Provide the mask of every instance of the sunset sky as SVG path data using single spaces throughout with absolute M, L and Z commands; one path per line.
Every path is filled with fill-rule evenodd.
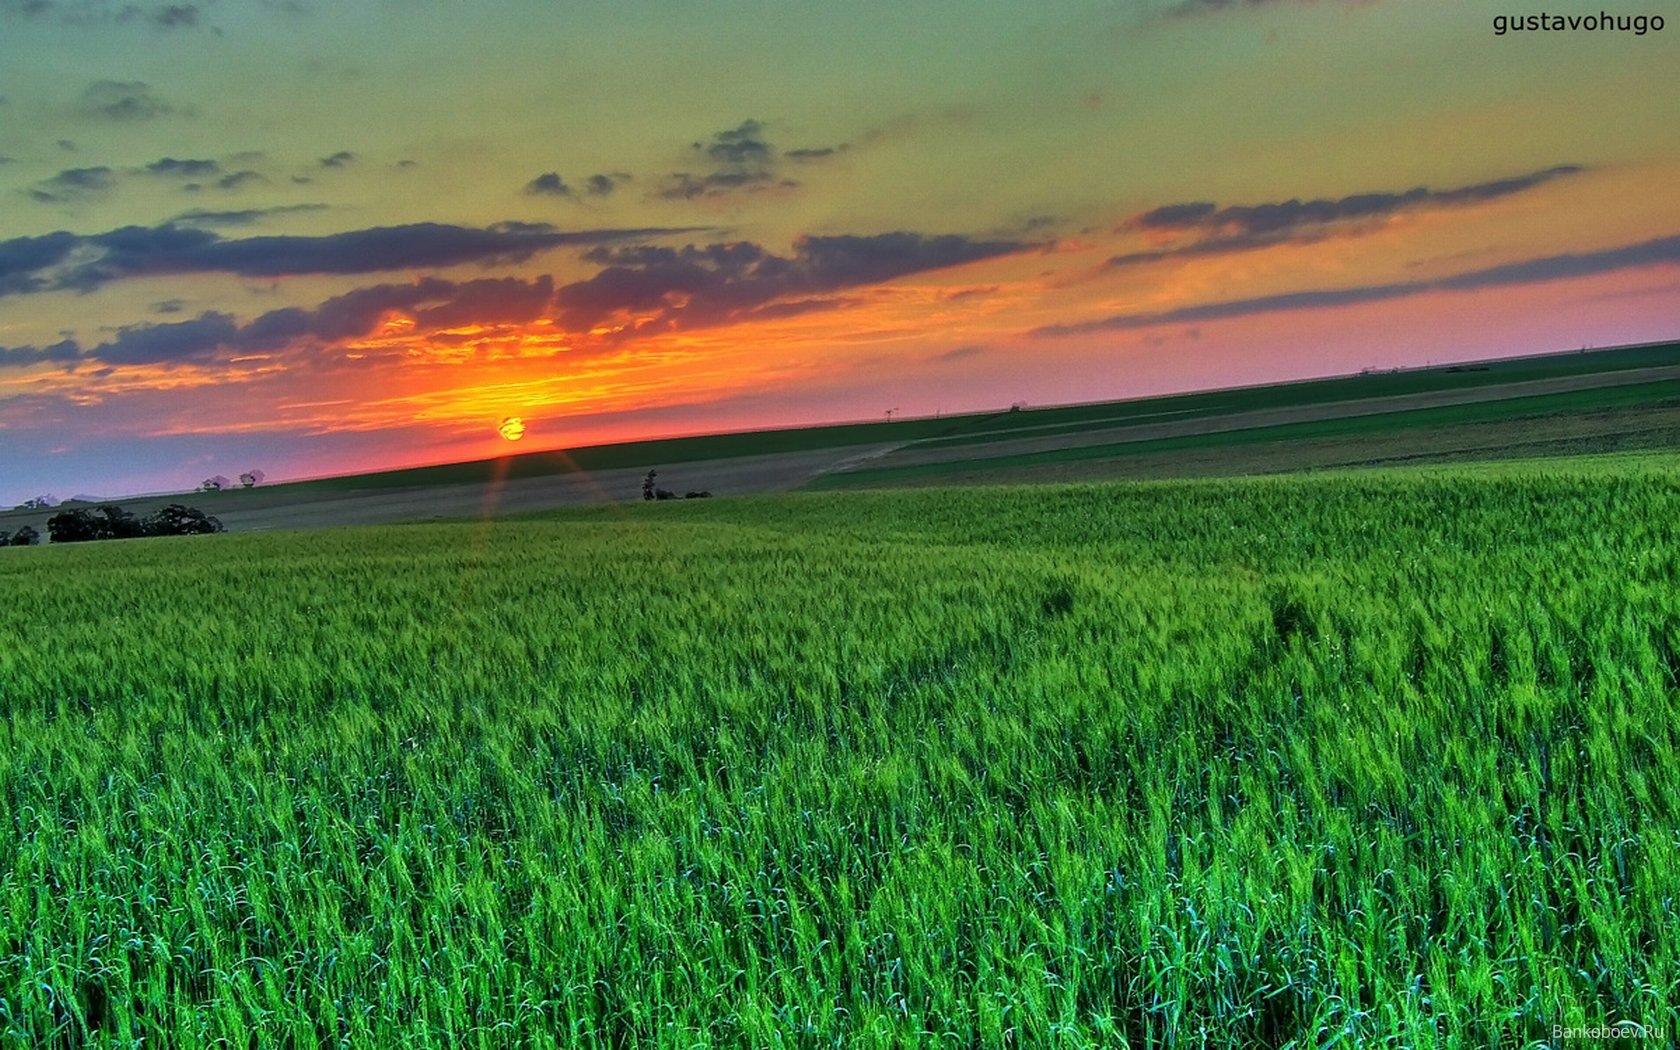
M 1549 11 L 1669 16 L 1663 32 L 1493 32 L 1493 17 L 1527 10 L 1506 0 L 1109 0 L 1105 2 L 620 0 L 364 0 L 0 0 L 0 501 L 191 488 L 205 476 L 262 468 L 271 480 L 682 433 L 1092 400 L 1680 336 L 1680 6 L 1672 1 L 1546 5 Z M 525 420 L 517 447 L 496 434 L 507 415 Z

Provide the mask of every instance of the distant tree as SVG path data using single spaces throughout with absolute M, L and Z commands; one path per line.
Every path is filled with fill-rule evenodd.
M 259 470 L 253 470 L 241 474 L 239 478 L 241 486 L 248 489 L 262 483 L 265 477 L 264 471 Z
M 655 481 L 657 470 L 650 470 L 644 479 L 642 490 L 644 500 L 669 500 L 678 498 L 673 492 L 657 487 Z
M 171 504 L 146 517 L 142 523 L 145 536 L 168 536 L 219 533 L 226 530 L 217 518 L 205 514 L 198 509 L 179 504 Z
M 230 490 L 233 486 L 233 482 L 225 476 L 217 475 L 205 480 L 200 486 L 200 490 L 208 492 Z
M 47 525 L 50 542 L 59 543 L 86 542 L 106 538 L 102 533 L 102 525 L 91 511 L 79 508 L 60 512 L 48 520 Z
M 33 526 L 25 525 L 10 536 L 9 544 L 13 546 L 22 546 L 39 544 L 39 533 Z
M 134 515 L 113 504 L 104 504 L 96 508 L 103 532 L 101 539 L 117 539 L 138 538 L 148 535 L 145 524 Z
M 678 496 L 675 492 L 657 487 L 656 482 L 657 470 L 650 470 L 643 480 L 642 491 L 643 499 L 647 501 L 704 498 L 709 498 L 712 494 L 708 491 L 689 491 L 683 496 Z

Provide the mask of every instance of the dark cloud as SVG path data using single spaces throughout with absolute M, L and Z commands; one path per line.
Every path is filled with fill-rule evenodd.
M 196 26 L 200 23 L 201 11 L 197 6 L 189 4 L 165 5 L 149 13 L 148 18 L 155 25 L 166 28 L 182 28 Z
M 524 188 L 524 192 L 529 195 L 543 195 L 565 197 L 572 197 L 574 193 L 557 172 L 547 172 L 532 179 Z
M 434 330 L 455 328 L 473 325 L 516 325 L 529 323 L 546 314 L 555 294 L 552 276 L 543 275 L 529 281 L 513 278 L 480 279 L 455 285 L 448 295 L 434 304 L 414 311 L 414 319 L 422 328 Z
M 773 157 L 773 151 L 762 135 L 765 126 L 757 120 L 747 119 L 735 128 L 716 133 L 708 143 L 695 142 L 692 147 L 720 165 L 737 166 L 767 164 Z
M 319 160 L 319 166 L 323 168 L 339 168 L 346 167 L 358 158 L 355 153 L 347 150 L 341 150 Z
M 691 149 L 712 164 L 712 170 L 673 172 L 663 180 L 654 192 L 656 196 L 670 200 L 692 200 L 745 192 L 756 192 L 777 187 L 792 188 L 800 185 L 797 181 L 779 176 L 775 168 L 781 156 L 764 136 L 765 124 L 750 118 L 734 128 L 716 133 L 709 140 L 693 143 Z M 796 150 L 802 158 L 811 159 L 824 154 L 823 150 Z
M 181 299 L 169 299 L 153 303 L 152 307 L 153 313 L 164 314 L 177 314 L 183 312 L 185 307 L 185 301 Z
M 0 295 L 66 289 L 89 291 L 116 280 L 155 275 L 219 272 L 246 277 L 275 277 L 305 274 L 351 274 L 435 268 L 471 263 L 517 262 L 543 251 L 567 245 L 593 245 L 691 230 L 654 228 L 563 231 L 542 224 L 508 223 L 482 229 L 430 223 L 366 229 L 319 236 L 263 236 L 231 240 L 209 230 L 174 224 L 151 227 L 131 226 L 88 237 L 65 234 L 0 241 Z
M 37 184 L 29 193 L 32 198 L 43 203 L 65 203 L 101 195 L 109 191 L 115 185 L 115 177 L 111 168 L 104 166 L 65 169 L 54 176 Z
M 197 4 L 143 4 L 125 0 L 0 0 L 0 16 L 32 18 L 52 18 L 71 25 L 126 24 L 145 25 L 165 30 L 193 28 L 203 24 L 203 9 Z
M 393 311 L 413 319 L 421 332 L 433 332 L 475 325 L 520 325 L 550 315 L 580 333 L 624 310 L 658 314 L 645 330 L 692 327 L 734 319 L 786 316 L 845 305 L 837 291 L 1023 250 L 1030 245 L 908 233 L 873 236 L 807 237 L 786 257 L 745 242 L 676 249 L 645 245 L 593 248 L 585 257 L 604 266 L 593 278 L 556 289 L 552 277 L 480 279 L 460 282 L 434 277 L 356 289 L 309 308 L 289 307 L 269 311 L 242 325 L 226 313 L 206 312 L 191 320 L 124 326 L 106 341 L 87 348 L 70 339 L 45 347 L 0 348 L 0 366 L 24 366 L 46 362 L 106 366 L 201 364 L 363 338 L 373 334 Z M 0 242 L 0 277 L 63 265 L 86 247 L 84 239 L 60 233 L 43 238 Z M 127 238 L 133 251 L 165 232 L 173 250 L 189 254 L 219 245 L 250 245 L 251 241 L 225 242 L 201 231 L 134 228 L 107 236 Z M 154 304 L 158 313 L 176 313 L 185 305 L 178 299 Z
M 631 180 L 631 176 L 627 173 L 621 172 L 591 174 L 585 182 L 585 192 L 593 196 L 606 196 L 612 194 L 620 184 Z
M 1105 330 L 1139 329 L 1165 324 L 1217 320 L 1287 311 L 1356 305 L 1403 298 L 1441 290 L 1470 291 L 1592 276 L 1660 265 L 1680 265 L 1680 236 L 1672 236 L 1596 252 L 1562 254 L 1477 270 L 1444 278 L 1359 286 L 1350 288 L 1309 290 L 1181 308 L 1162 312 L 1121 314 L 1093 322 L 1049 326 L 1033 330 L 1032 335 L 1053 336 Z
M 236 210 L 217 210 L 195 209 L 177 215 L 170 220 L 170 224 L 182 224 L 198 226 L 247 226 L 252 225 L 269 216 L 293 213 L 325 210 L 328 205 L 317 203 L 302 203 L 298 204 Z
M 50 282 L 49 274 L 68 260 L 80 243 L 80 237 L 63 231 L 40 236 L 16 238 L 0 242 L 0 296 L 12 294 L 25 294 L 43 290 Z
M 931 360 L 935 362 L 946 363 L 969 359 L 989 353 L 988 347 L 977 345 L 965 345 L 937 354 Z
M 78 108 L 86 115 L 119 122 L 136 122 L 149 120 L 172 113 L 174 109 L 156 96 L 146 83 L 138 81 L 125 82 L 100 79 L 83 91 Z
M 166 324 L 123 326 L 114 338 L 94 348 L 85 356 L 101 363 L 115 366 L 145 364 L 178 363 L 210 359 L 218 349 L 229 343 L 240 331 L 233 317 L 224 313 L 206 312 L 196 319 Z
M 0 348 L 0 367 L 18 367 L 46 362 L 111 366 L 209 364 L 242 355 L 272 353 L 307 344 L 329 344 L 368 337 L 395 311 L 412 317 L 423 332 L 472 325 L 524 324 L 542 316 L 553 300 L 553 279 L 545 275 L 528 282 L 514 277 L 459 282 L 428 277 L 408 284 L 387 284 L 358 289 L 322 302 L 313 309 L 287 308 L 270 311 L 243 325 L 226 313 L 206 312 L 194 319 L 170 323 L 130 325 L 118 329 L 114 337 L 86 349 L 72 339 L 44 347 Z M 158 312 L 176 312 L 182 304 L 177 300 L 157 304 Z
M 722 171 L 698 175 L 686 172 L 674 173 L 666 179 L 657 192 L 662 198 L 689 200 L 707 196 L 713 196 L 744 189 L 760 188 L 778 181 L 770 171 Z M 798 184 L 789 180 L 782 180 L 781 185 L 794 186 Z
M 858 303 L 859 299 L 836 296 L 817 296 L 808 298 L 777 302 L 759 307 L 752 311 L 751 316 L 756 319 L 783 318 L 836 309 Z
M 825 306 L 833 292 L 1019 251 L 1030 246 L 1014 241 L 978 241 L 959 235 L 932 236 L 899 232 L 872 236 L 802 237 L 791 256 L 777 256 L 750 242 L 672 248 L 645 246 L 591 249 L 585 257 L 604 266 L 594 277 L 562 287 L 555 298 L 559 318 L 569 330 L 588 331 L 620 315 L 652 314 L 636 322 L 637 331 L 701 326 L 764 315 L 765 309 L 803 300 L 802 310 Z
M 236 172 L 230 173 L 217 180 L 217 187 L 224 190 L 237 190 L 254 183 L 267 182 L 266 178 L 254 170 L 243 170 Z
M 1203 225 L 1219 212 L 1216 202 L 1186 202 L 1162 206 L 1136 216 L 1126 225 L 1140 229 L 1178 229 Z
M 849 144 L 843 143 L 835 146 L 799 148 L 785 151 L 782 156 L 795 160 L 813 160 L 831 157 L 850 148 Z
M 1559 165 L 1524 175 L 1444 190 L 1419 186 L 1406 191 L 1365 193 L 1336 199 L 1292 200 L 1271 203 L 1219 207 L 1215 202 L 1197 201 L 1170 204 L 1136 215 L 1119 229 L 1157 235 L 1188 235 L 1190 242 L 1114 256 L 1108 261 L 1110 266 L 1127 266 L 1169 258 L 1245 251 L 1285 243 L 1311 243 L 1343 231 L 1409 211 L 1470 206 L 1526 192 L 1547 182 L 1580 173 L 1586 169 L 1577 165 Z
M 0 368 L 21 367 L 47 362 L 55 363 L 72 364 L 79 360 L 81 353 L 79 345 L 75 341 L 67 339 L 44 347 L 27 346 L 21 347 L 0 347 Z
M 218 161 L 206 159 L 179 159 L 171 157 L 165 157 L 146 165 L 145 170 L 151 174 L 165 176 L 174 176 L 190 178 L 200 178 L 212 176 L 221 171 Z

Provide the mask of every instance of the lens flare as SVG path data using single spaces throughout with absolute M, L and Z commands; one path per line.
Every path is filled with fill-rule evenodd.
M 509 441 L 518 441 L 525 435 L 525 425 L 520 417 L 506 417 L 499 423 L 498 432 L 501 437 Z

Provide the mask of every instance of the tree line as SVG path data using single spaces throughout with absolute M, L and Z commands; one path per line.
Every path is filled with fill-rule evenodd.
M 142 518 L 113 504 L 105 504 L 92 509 L 79 508 L 61 511 L 46 522 L 50 542 L 61 543 L 85 542 L 101 540 L 219 533 L 226 530 L 221 522 L 197 509 L 180 504 L 170 504 Z M 12 533 L 0 531 L 0 546 L 9 545 L 25 546 L 40 543 L 39 531 L 27 525 Z

